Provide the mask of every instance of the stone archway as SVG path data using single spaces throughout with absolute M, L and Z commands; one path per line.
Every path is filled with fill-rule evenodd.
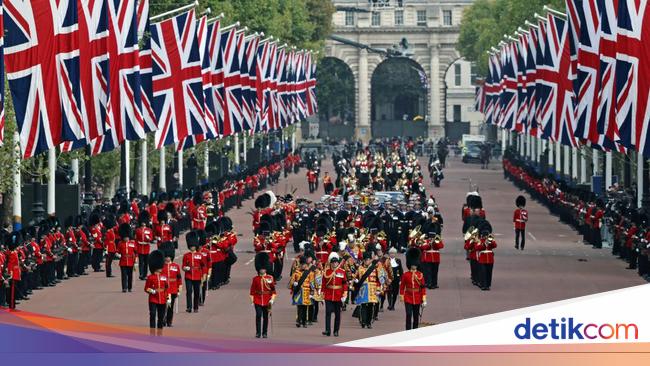
M 412 59 L 401 58 L 389 58 L 383 61 L 377 66 L 372 74 L 371 83 L 371 109 L 370 107 L 372 137 L 376 138 L 396 136 L 412 137 L 427 136 L 427 128 L 428 88 L 429 84 L 427 74 L 419 63 Z
M 354 138 L 355 129 L 356 111 L 355 78 L 352 70 L 349 65 L 342 60 L 336 57 L 326 57 L 319 61 L 318 70 L 317 98 L 319 105 L 319 132 L 318 137 L 324 139 L 339 141 L 343 139 L 349 140 Z

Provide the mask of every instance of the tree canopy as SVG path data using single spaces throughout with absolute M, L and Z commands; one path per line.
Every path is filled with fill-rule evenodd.
M 473 4 L 465 9 L 462 20 L 457 48 L 460 53 L 465 59 L 476 63 L 480 74 L 485 75 L 488 70 L 488 56 L 486 52 L 497 45 L 503 38 L 504 34 L 512 35 L 520 26 L 525 28 L 525 20 L 535 23 L 534 13 L 544 14 L 543 6 L 547 5 L 557 10 L 565 12 L 565 0 L 476 0 Z

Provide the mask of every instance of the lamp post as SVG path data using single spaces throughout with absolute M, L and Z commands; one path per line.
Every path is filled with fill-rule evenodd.
M 443 75 L 443 82 L 444 90 L 443 103 L 444 101 L 443 110 L 443 118 L 445 131 L 445 135 L 447 135 L 447 112 L 448 86 L 446 80 L 447 74 L 451 66 L 455 64 L 458 61 L 465 58 L 462 56 L 460 56 L 451 61 L 447 66 Z

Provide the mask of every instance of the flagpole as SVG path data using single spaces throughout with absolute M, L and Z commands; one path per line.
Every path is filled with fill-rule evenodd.
M 178 152 L 178 189 L 182 191 L 183 187 L 183 182 L 184 178 L 183 173 L 183 164 L 184 166 L 183 157 L 183 149 L 181 146 L 181 148 Z
M 225 17 L 224 13 L 223 12 L 218 15 L 217 16 L 207 20 L 207 23 L 210 24 Z
M 543 6 L 544 10 L 553 14 L 556 15 L 567 18 L 567 14 L 560 11 L 556 10 L 552 8 L 547 5 Z
M 237 22 L 219 29 L 220 32 L 224 32 L 229 30 L 233 28 L 239 27 L 240 26 L 240 22 L 238 20 Z
M 572 181 L 578 181 L 578 154 L 577 147 L 573 147 L 571 148 L 572 156 Z
M 598 150 L 594 149 L 592 149 L 592 166 L 593 164 L 592 175 L 594 175 L 595 176 L 600 174 L 599 155 L 599 154 Z
M 545 140 L 548 147 L 549 152 L 548 157 L 548 163 L 549 167 L 552 167 L 554 171 L 556 166 L 554 158 L 554 149 L 553 144 L 551 140 Z
M 71 169 L 72 173 L 71 184 L 78 184 L 79 182 L 79 160 L 78 158 L 74 158 L 71 162 Z
M 204 143 L 204 167 L 203 165 L 204 175 L 207 181 L 209 181 L 209 156 L 210 158 L 209 149 L 209 142 Z
M 161 146 L 159 150 L 159 190 L 164 193 L 167 189 L 166 184 L 166 177 L 165 150 L 165 146 Z
M 580 173 L 581 177 L 580 181 L 582 185 L 587 183 L 587 162 L 586 155 L 583 148 L 582 150 L 581 148 L 580 155 L 580 159 L 581 157 L 580 163 L 581 167 L 580 165 L 581 172 Z
M 21 163 L 21 151 L 19 142 L 20 140 L 20 136 L 17 129 L 14 133 L 14 142 L 15 146 L 14 151 L 15 164 L 13 168 L 14 168 L 13 195 L 13 220 L 14 224 L 13 226 L 14 230 L 18 230 L 22 229 L 22 194 Z
M 502 154 L 505 153 L 506 147 L 506 133 L 505 129 L 501 129 L 501 146 Z
M 640 208 L 643 206 L 644 186 L 644 179 L 648 179 L 644 175 L 644 167 L 645 161 L 642 153 L 637 151 L 637 207 Z
M 140 190 L 142 195 L 148 195 L 148 177 L 147 179 L 148 171 L 148 164 L 147 145 L 147 141 L 146 137 L 140 141 L 141 147 L 140 155 L 141 163 L 141 185 Z
M 156 20 L 187 10 L 191 9 L 199 5 L 199 1 L 195 1 L 192 3 L 173 10 L 168 11 L 164 13 L 150 17 L 150 22 L 154 22 Z
M 55 179 L 56 167 L 56 148 L 54 147 L 48 150 L 48 176 L 47 199 L 47 212 L 48 216 L 55 216 L 56 209 L 55 204 L 55 195 L 56 183 Z
M 612 184 L 612 154 L 611 150 L 606 152 L 605 167 L 605 184 L 604 191 L 606 191 Z
M 570 171 L 569 167 L 570 161 L 570 149 L 568 145 L 563 145 L 564 154 L 563 159 L 564 157 L 563 168 L 563 172 L 565 177 L 570 177 Z
M 235 164 L 239 169 L 240 161 L 240 152 L 239 139 L 239 135 L 240 134 L 236 133 L 234 135 L 234 160 Z
M 125 187 L 126 199 L 130 201 L 130 141 L 126 140 L 124 142 L 125 162 L 126 166 L 125 171 Z
M 560 175 L 562 174 L 562 170 L 561 151 L 561 145 L 559 142 L 555 142 L 555 147 L 556 171 L 557 174 Z

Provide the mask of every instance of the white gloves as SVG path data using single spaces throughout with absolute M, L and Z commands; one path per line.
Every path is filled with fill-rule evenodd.
M 294 281 L 293 286 L 298 286 L 298 282 Z
M 269 303 L 271 305 L 273 305 L 274 301 L 275 300 L 270 300 Z
M 422 303 L 422 306 L 425 307 L 427 306 L 427 302 L 426 301 Z
M 186 271 L 189 271 L 191 268 L 188 266 L 186 266 L 182 268 Z

